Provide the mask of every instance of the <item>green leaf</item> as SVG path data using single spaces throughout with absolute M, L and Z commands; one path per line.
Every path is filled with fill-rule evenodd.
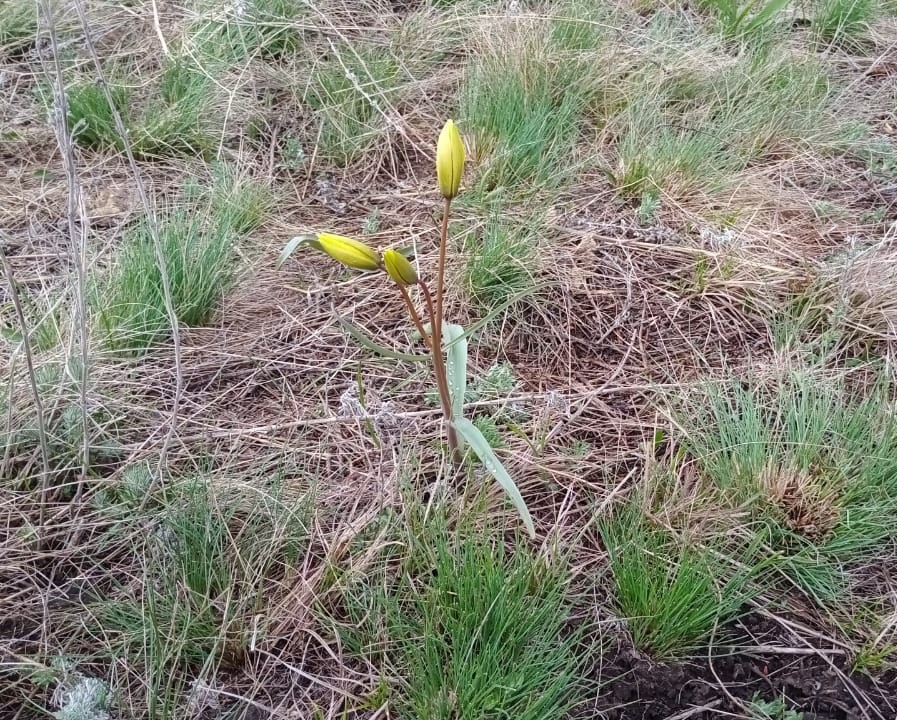
M 750 21 L 745 28 L 746 32 L 750 32 L 761 27 L 772 20 L 774 16 L 783 10 L 788 4 L 790 0 L 770 0 Z
M 460 325 L 444 323 L 442 336 L 443 347 L 446 351 L 446 373 L 451 397 L 453 418 L 458 419 L 463 417 L 463 409 L 467 380 L 468 345 L 464 334 L 464 330 Z
M 289 241 L 279 255 L 276 267 L 280 267 L 292 254 L 300 245 L 307 245 L 322 252 L 322 247 L 315 236 L 307 235 L 303 235 L 294 237 Z
M 21 332 L 13 328 L 4 326 L 0 326 L 0 334 L 5 340 L 11 344 L 20 344 L 23 342 L 24 338 Z
M 483 464 L 505 491 L 520 515 L 531 539 L 535 539 L 535 533 L 533 521 L 526 505 L 516 485 L 481 432 L 472 422 L 463 417 L 454 419 L 452 424 L 471 448 Z
M 394 359 L 402 360 L 410 362 L 425 362 L 431 359 L 429 355 L 423 355 L 403 353 L 392 350 L 371 340 L 362 330 L 352 323 L 342 318 L 338 318 L 340 324 L 344 331 L 357 341 L 360 345 L 381 355 Z

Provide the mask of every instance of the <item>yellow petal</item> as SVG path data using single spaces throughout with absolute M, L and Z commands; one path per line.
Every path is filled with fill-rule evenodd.
M 377 252 L 365 244 L 350 238 L 328 233 L 321 233 L 317 235 L 318 243 L 323 251 L 339 262 L 351 268 L 370 271 L 380 269 L 380 257 Z
M 450 118 L 445 124 L 438 139 L 436 157 L 437 178 L 440 190 L 444 197 L 450 199 L 456 197 L 459 191 L 465 158 L 465 151 L 463 141 L 457 127 Z
M 383 254 L 383 264 L 388 275 L 398 284 L 404 286 L 413 285 L 418 282 L 418 276 L 413 266 L 404 255 L 393 249 L 386 249 Z

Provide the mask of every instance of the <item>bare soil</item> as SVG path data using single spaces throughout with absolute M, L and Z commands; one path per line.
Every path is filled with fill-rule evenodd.
M 800 720 L 849 720 L 897 717 L 897 672 L 890 670 L 877 677 L 851 671 L 851 661 L 838 647 L 806 647 L 806 640 L 795 646 L 795 636 L 768 620 L 754 615 L 744 619 L 732 634 L 744 644 L 715 646 L 707 656 L 697 656 L 682 662 L 661 664 L 649 661 L 627 648 L 620 648 L 614 657 L 606 656 L 601 673 L 604 684 L 595 704 L 583 717 L 601 717 L 610 720 L 697 720 L 728 716 L 749 717 L 750 702 L 757 699 L 768 703 L 781 699 L 785 706 L 803 714 Z

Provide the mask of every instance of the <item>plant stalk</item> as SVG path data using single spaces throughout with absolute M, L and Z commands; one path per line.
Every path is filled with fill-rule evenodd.
M 423 293 L 431 323 L 432 334 L 430 348 L 446 429 L 447 441 L 455 464 L 460 464 L 462 457 L 457 432 L 452 424 L 453 416 L 452 400 L 448 385 L 448 381 L 441 343 L 441 331 L 438 337 L 438 344 L 435 330 L 436 324 L 436 315 L 431 294 L 428 287 L 424 281 L 419 280 L 418 284 Z
M 432 327 L 434 346 L 441 350 L 442 344 L 442 326 L 444 314 L 444 282 L 447 248 L 447 238 L 452 198 L 445 198 L 440 238 L 439 255 L 437 270 L 437 277 L 435 311 L 435 315 L 431 318 L 433 322 Z
M 432 340 L 425 330 L 423 323 L 411 299 L 406 287 L 397 283 L 407 308 L 412 319 L 425 344 L 429 350 L 432 350 Z
M 2 244 L 0 244 L 0 260 L 8 283 L 10 296 L 20 328 L 28 378 L 31 387 L 36 417 L 36 422 L 43 470 L 40 485 L 39 518 L 38 522 L 42 533 L 44 529 L 46 508 L 48 499 L 50 476 L 50 453 L 47 435 L 45 415 L 41 396 L 37 383 L 36 370 L 32 350 L 30 331 L 20 300 L 12 268 L 8 261 Z M 43 545 L 44 539 L 39 542 Z

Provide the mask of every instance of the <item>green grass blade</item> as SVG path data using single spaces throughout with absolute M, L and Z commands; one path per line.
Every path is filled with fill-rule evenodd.
M 744 32 L 748 34 L 763 27 L 772 21 L 774 17 L 788 5 L 789 0 L 771 0 L 744 26 Z
M 471 421 L 463 417 L 453 420 L 453 425 L 469 445 L 486 468 L 507 493 L 511 501 L 519 513 L 531 539 L 535 539 L 535 531 L 533 522 L 525 502 L 516 485 L 481 432 Z

